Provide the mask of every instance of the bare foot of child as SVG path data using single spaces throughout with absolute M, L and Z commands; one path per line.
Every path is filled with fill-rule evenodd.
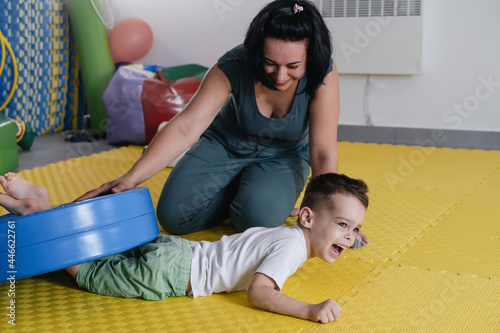
M 41 211 L 37 201 L 31 198 L 21 199 L 16 199 L 4 193 L 0 193 L 0 205 L 6 209 L 11 213 L 15 215 L 22 216 L 29 215 Z
M 39 185 L 35 185 L 30 183 L 13 172 L 9 172 L 3 176 L 0 176 L 0 184 L 8 195 L 15 199 L 32 199 L 36 200 L 39 210 L 47 210 L 52 208 L 49 201 L 48 194 L 48 190 L 43 186 Z

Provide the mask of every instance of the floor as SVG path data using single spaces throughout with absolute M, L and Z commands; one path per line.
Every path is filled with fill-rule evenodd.
M 65 141 L 65 138 L 75 137 L 81 132 L 77 131 L 63 132 L 41 135 L 36 137 L 30 150 L 19 152 L 19 166 L 16 171 L 31 169 L 35 167 L 40 167 L 48 164 L 66 160 L 77 157 L 84 156 L 112 149 L 118 147 L 111 145 L 103 138 L 96 135 L 95 140 L 78 142 Z
M 221 294 L 193 299 L 186 297 L 171 298 L 161 302 L 149 302 L 136 299 L 122 299 L 95 295 L 79 288 L 66 272 L 59 271 L 15 281 L 15 296 L 6 296 L 12 286 L 7 283 L 0 284 L 1 302 L 14 299 L 16 306 L 16 332 L 263 332 L 500 332 L 500 204 L 500 151 L 491 151 L 341 142 L 339 146 L 340 171 L 353 177 L 365 179 L 369 187 L 370 206 L 362 228 L 372 242 L 358 250 L 349 250 L 331 266 L 312 258 L 286 282 L 283 293 L 307 302 L 318 303 L 328 298 L 334 299 L 343 307 L 341 320 L 325 325 L 274 314 L 251 307 L 244 292 Z M 21 175 L 33 183 L 43 184 L 49 189 L 51 202 L 56 205 L 68 202 L 88 190 L 124 173 L 142 153 L 142 146 L 131 146 L 107 151 L 20 171 Z M 215 240 L 234 231 L 229 222 L 208 230 L 183 236 L 191 240 Z M 170 168 L 166 168 L 142 185 L 148 188 L 155 206 Z M 58 158 L 71 156 L 72 151 L 91 153 L 106 146 L 97 145 L 69 145 Z M 15 332 L 5 316 L 0 322 L 0 332 Z M 284 224 L 292 225 L 296 222 L 291 217 Z

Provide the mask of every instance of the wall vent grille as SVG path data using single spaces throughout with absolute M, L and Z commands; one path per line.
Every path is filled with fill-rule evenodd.
M 422 8 L 422 0 L 323 0 L 322 3 L 321 10 L 323 17 L 327 18 L 336 17 L 359 17 L 404 16 L 421 16 Z

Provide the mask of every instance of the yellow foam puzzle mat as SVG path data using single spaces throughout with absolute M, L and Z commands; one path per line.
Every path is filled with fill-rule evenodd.
M 310 260 L 286 281 L 282 293 L 315 304 L 331 297 L 343 307 L 340 320 L 324 325 L 264 311 L 254 307 L 246 300 L 246 291 L 192 299 L 188 297 L 172 297 L 160 302 L 109 297 L 92 294 L 79 288 L 67 272 L 60 271 L 0 284 L 0 332 L 341 332 L 500 332 L 500 151 L 471 150 L 340 142 L 339 147 L 340 172 L 366 181 L 369 187 L 370 204 L 362 230 L 370 239 L 370 244 L 358 250 L 349 249 L 332 265 L 317 259 Z M 45 185 L 49 189 L 51 204 L 58 205 L 71 201 L 85 192 L 124 173 L 142 153 L 142 147 L 130 146 L 20 172 L 21 176 L 33 183 Z M 183 236 L 191 240 L 218 240 L 222 235 L 236 232 L 228 221 L 211 229 Z M 167 168 L 142 185 L 149 188 L 155 207 L 170 169 Z M 284 224 L 293 225 L 296 219 L 290 217 Z

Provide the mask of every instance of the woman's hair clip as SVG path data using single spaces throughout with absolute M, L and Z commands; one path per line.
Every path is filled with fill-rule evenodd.
M 295 4 L 293 8 L 294 14 L 298 14 L 296 13 L 301 12 L 303 11 L 303 6 L 299 6 L 298 4 Z

